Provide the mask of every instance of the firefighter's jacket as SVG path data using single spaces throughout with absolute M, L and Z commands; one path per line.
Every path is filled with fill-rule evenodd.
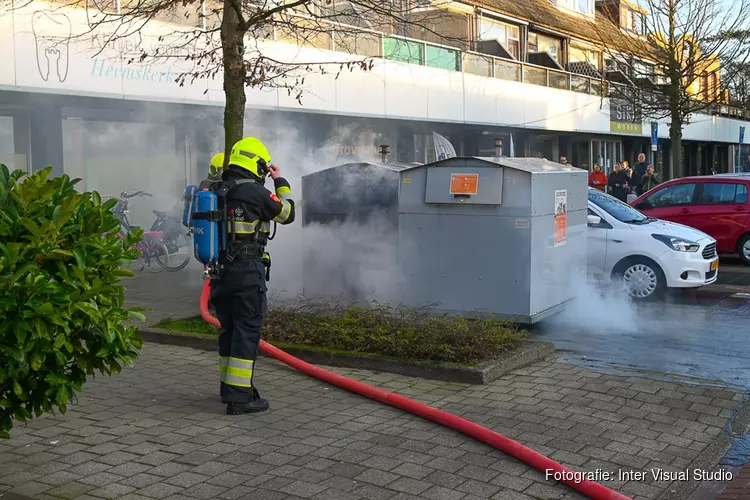
M 263 246 L 267 244 L 271 229 L 271 221 L 284 225 L 292 223 L 295 218 L 295 205 L 291 197 L 291 189 L 289 183 L 281 177 L 274 180 L 275 192 L 271 192 L 259 182 L 251 182 L 239 184 L 227 193 L 225 200 L 230 221 L 228 222 L 229 242 L 234 235 L 234 241 L 254 241 Z M 222 180 L 230 182 L 242 179 L 257 179 L 249 173 L 237 168 L 228 168 L 222 175 Z

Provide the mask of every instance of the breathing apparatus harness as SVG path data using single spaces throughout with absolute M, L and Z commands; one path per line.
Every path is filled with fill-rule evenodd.
M 195 186 L 187 186 L 185 193 L 185 206 L 183 214 L 183 224 L 189 228 L 194 237 L 194 252 L 197 260 L 204 264 L 204 279 L 218 279 L 223 268 L 223 262 L 231 262 L 240 257 L 255 258 L 260 257 L 266 269 L 265 277 L 266 281 L 270 280 L 270 271 L 271 263 L 269 254 L 265 250 L 266 241 L 274 240 L 278 223 L 274 222 L 273 234 L 268 235 L 265 242 L 260 241 L 261 236 L 260 225 L 255 229 L 252 240 L 237 241 L 235 213 L 227 207 L 226 198 L 230 191 L 241 184 L 257 182 L 263 185 L 269 170 L 264 160 L 258 159 L 258 176 L 248 179 L 240 179 L 232 181 L 219 181 L 211 188 L 200 190 Z

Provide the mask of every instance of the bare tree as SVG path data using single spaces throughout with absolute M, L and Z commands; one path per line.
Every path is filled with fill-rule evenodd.
M 750 64 L 737 63 L 733 62 L 725 63 L 725 69 L 736 76 L 727 84 L 729 95 L 729 103 L 733 106 L 738 107 L 745 111 L 750 110 Z
M 84 32 L 71 34 L 75 38 L 97 37 L 99 49 L 116 46 L 121 50 L 123 40 L 128 40 L 126 63 L 144 64 L 150 61 L 179 61 L 181 71 L 174 76 L 180 85 L 223 74 L 223 88 L 226 98 L 224 113 L 225 152 L 242 137 L 246 102 L 246 87 L 283 89 L 300 100 L 304 91 L 305 77 L 313 72 L 339 75 L 340 71 L 371 70 L 376 58 L 385 57 L 396 59 L 409 58 L 426 62 L 422 48 L 404 40 L 390 38 L 383 55 L 381 35 L 412 37 L 461 49 L 467 47 L 469 34 L 467 14 L 446 10 L 449 0 L 98 0 L 86 0 L 88 25 Z M 294 50 L 284 55 L 268 41 L 281 40 L 291 44 L 328 50 L 314 60 L 297 58 Z M 143 33 L 152 21 L 171 22 L 172 29 L 158 35 L 158 43 L 146 43 Z M 81 0 L 56 0 L 60 6 L 81 6 Z M 13 3 L 16 8 L 32 0 L 0 0 Z
M 726 90 L 737 78 L 739 69 L 747 64 L 750 53 L 750 0 L 642 0 L 643 14 L 637 9 L 631 10 L 603 7 L 604 21 L 597 23 L 597 31 L 610 63 L 605 70 L 608 79 L 618 83 L 610 83 L 608 95 L 614 101 L 627 102 L 636 118 L 669 119 L 672 160 L 670 167 L 670 177 L 679 177 L 685 173 L 682 167 L 682 128 L 690 122 L 691 116 L 726 100 Z M 626 14 L 634 17 L 623 19 Z

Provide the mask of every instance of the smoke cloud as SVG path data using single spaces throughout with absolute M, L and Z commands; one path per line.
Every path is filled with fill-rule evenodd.
M 367 221 L 343 221 L 330 225 L 314 224 L 303 228 L 301 178 L 307 174 L 352 161 L 381 162 L 376 147 L 389 141 L 371 127 L 361 124 L 336 126 L 329 130 L 311 130 L 307 120 L 277 113 L 248 111 L 245 124 L 245 136 L 256 136 L 269 147 L 273 160 L 292 187 L 297 213 L 295 222 L 287 226 L 278 225 L 275 237 L 269 244 L 272 260 L 269 294 L 272 300 L 294 300 L 308 291 L 311 295 L 333 297 L 340 299 L 387 301 L 398 282 L 396 238 L 393 230 L 376 217 Z M 130 199 L 128 217 L 132 224 L 148 230 L 155 220 L 154 210 L 182 212 L 181 196 L 187 184 L 200 182 L 207 174 L 208 162 L 212 155 L 223 150 L 222 109 L 213 107 L 191 109 L 191 123 L 201 129 L 199 134 L 192 134 L 183 127 L 175 113 L 174 104 L 132 103 L 121 104 L 123 109 L 93 115 L 87 110 L 74 108 L 72 101 L 63 121 L 64 169 L 69 176 L 83 178 L 78 189 L 99 191 L 103 196 L 117 197 L 122 191 L 144 190 L 154 196 Z M 190 264 L 176 275 L 170 273 L 170 282 L 179 281 L 192 288 L 201 282 L 202 266 L 192 257 Z M 351 179 L 344 179 L 344 184 L 330 189 L 345 190 Z M 265 186 L 273 191 L 273 183 L 269 178 Z M 305 280 L 305 262 L 311 266 Z
M 599 334 L 603 332 L 622 333 L 636 333 L 639 328 L 638 306 L 629 295 L 623 284 L 615 282 L 611 283 L 607 286 L 601 286 L 590 280 L 579 279 L 571 285 L 575 298 L 569 302 L 561 313 L 544 322 L 542 330 L 568 331 L 572 335 L 585 335 L 591 333 Z
M 276 237 L 269 245 L 272 261 L 269 293 L 274 300 L 292 300 L 301 296 L 312 298 L 324 297 L 341 301 L 395 301 L 400 281 L 400 273 L 398 269 L 396 228 L 389 225 L 385 217 L 376 216 L 366 219 L 349 219 L 326 224 L 314 223 L 303 227 L 303 196 L 316 196 L 337 199 L 352 186 L 361 182 L 363 173 L 351 173 L 343 178 L 341 185 L 327 186 L 315 193 L 302 193 L 302 176 L 353 161 L 353 153 L 362 161 L 379 162 L 377 147 L 382 137 L 372 129 L 338 126 L 329 131 L 327 140 L 319 147 L 307 144 L 304 139 L 313 135 L 288 118 L 278 117 L 270 122 L 266 120 L 261 127 L 248 120 L 246 126 L 246 135 L 254 135 L 265 141 L 272 155 L 274 164 L 280 167 L 282 175 L 290 182 L 297 210 L 296 221 L 287 226 L 278 225 Z M 268 180 L 266 186 L 272 190 L 272 181 Z

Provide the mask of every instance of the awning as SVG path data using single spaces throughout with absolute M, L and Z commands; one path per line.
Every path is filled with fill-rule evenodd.
M 568 65 L 568 72 L 578 74 L 598 79 L 602 79 L 602 76 L 595 66 L 588 62 L 584 61 L 578 61 L 574 62 L 570 62 Z
M 564 69 L 549 53 L 545 52 L 528 52 L 528 62 L 535 65 L 544 67 L 560 71 L 564 71 Z
M 666 86 L 666 83 L 662 82 L 655 76 L 641 76 L 634 79 L 637 83 L 640 88 L 654 89 L 658 89 Z
M 478 45 L 478 51 L 481 53 L 515 61 L 516 59 L 503 45 L 499 40 L 495 39 L 489 40 L 480 40 L 477 45 Z
M 611 82 L 624 84 L 632 87 L 635 85 L 632 81 L 625 73 L 618 69 L 610 69 L 605 71 L 605 78 Z
M 531 32 L 535 31 L 545 35 L 550 35 L 557 38 L 566 40 L 570 40 L 571 38 L 570 36 L 552 29 L 541 26 L 537 24 L 531 24 L 529 28 Z

